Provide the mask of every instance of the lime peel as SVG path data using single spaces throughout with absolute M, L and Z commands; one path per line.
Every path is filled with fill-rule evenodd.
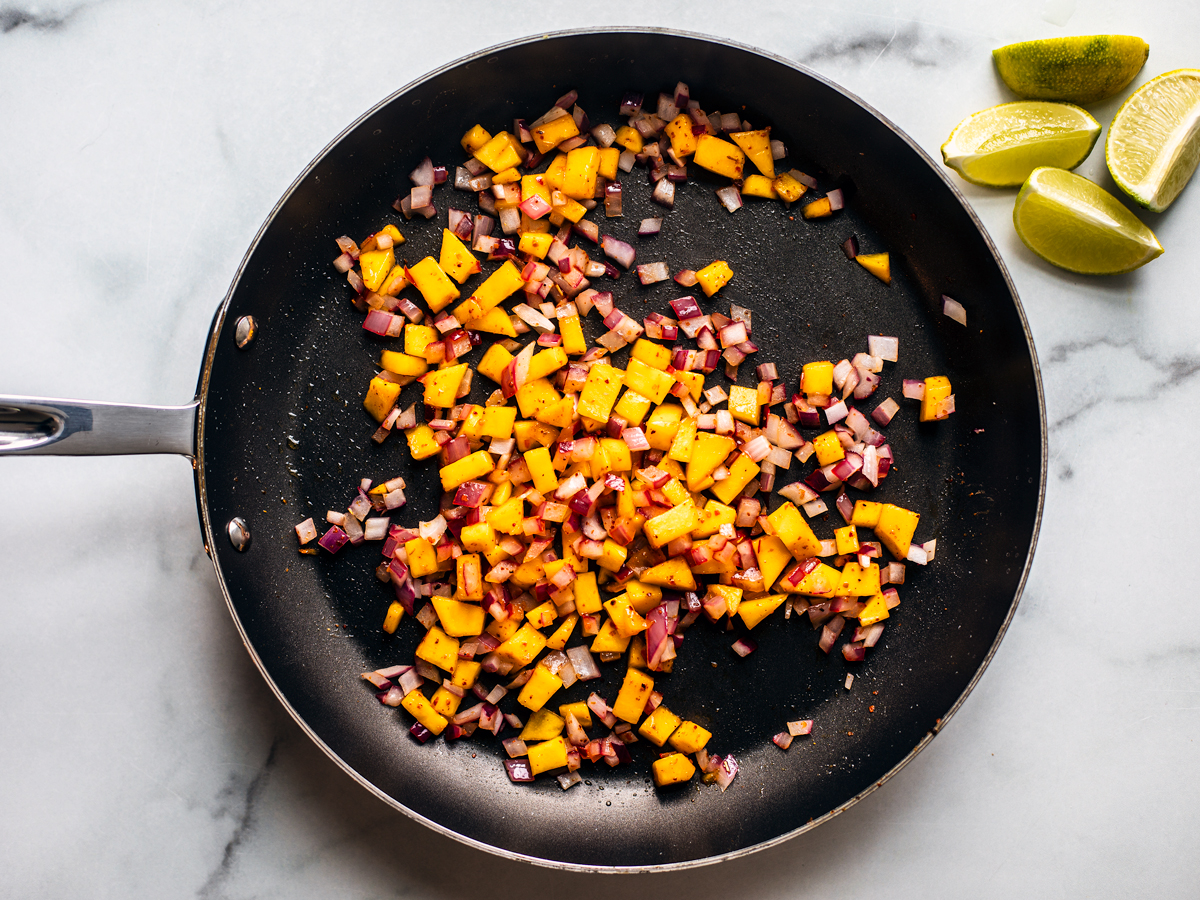
M 1143 39 L 1128 35 L 1092 35 L 1054 38 L 1010 44 L 992 51 L 997 70 L 1005 84 L 1019 96 L 1028 99 L 1062 100 L 1080 103 L 1096 102 L 1115 95 L 1132 81 L 1148 58 L 1149 46 Z
M 995 187 L 1021 185 L 1035 168 L 1043 165 L 1072 170 L 1090 154 L 1102 127 L 1088 112 L 1075 105 L 1042 101 L 1018 101 L 992 107 L 974 114 L 957 125 L 941 149 L 945 164 L 972 183 Z
M 1030 250 L 1051 264 L 1082 274 L 1116 274 L 1132 271 L 1162 254 L 1163 248 L 1151 230 L 1113 196 L 1088 180 L 1061 169 L 1044 167 L 1034 170 L 1018 194 L 1014 208 L 1014 225 L 1020 238 Z
M 1161 212 L 1168 208 L 1189 180 L 1200 162 L 1200 69 L 1181 69 L 1166 73 L 1145 84 L 1127 99 L 1113 119 L 1106 143 L 1106 162 L 1115 183 L 1139 204 L 1155 212 Z

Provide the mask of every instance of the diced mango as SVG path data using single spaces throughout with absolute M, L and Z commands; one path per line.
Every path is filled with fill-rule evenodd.
M 655 784 L 660 787 L 665 787 L 670 785 L 689 781 L 695 773 L 697 767 L 689 758 L 681 753 L 672 753 L 661 757 L 652 763 L 652 774 Z
M 825 466 L 845 458 L 845 452 L 836 432 L 831 430 L 813 438 L 812 443 L 819 466 Z
M 394 251 L 390 247 L 383 250 L 367 251 L 360 253 L 359 263 L 365 288 L 371 291 L 378 291 L 395 264 Z
M 670 449 L 681 422 L 683 414 L 683 407 L 673 404 L 662 404 L 654 409 L 651 414 L 644 430 L 648 442 L 653 449 L 665 451 Z
M 752 629 L 773 612 L 786 600 L 786 595 L 778 594 L 742 601 L 739 605 L 737 614 L 741 617 L 747 628 Z
M 877 278 L 885 283 L 891 282 L 889 254 L 885 252 L 872 254 L 858 254 L 855 259 L 860 265 Z
M 467 481 L 476 480 L 489 473 L 495 468 L 495 461 L 487 450 L 479 450 L 441 468 L 440 475 L 443 490 L 449 491 L 459 486 Z
M 705 489 L 712 474 L 737 446 L 733 438 L 708 432 L 698 432 L 687 466 L 687 488 L 694 492 Z
M 567 743 L 561 735 L 544 742 L 528 747 L 528 756 L 531 773 L 535 775 L 567 766 Z
M 563 687 L 563 681 L 544 666 L 540 665 L 534 668 L 532 676 L 522 689 L 517 699 L 519 704 L 531 710 L 540 710 L 549 700 L 551 696 Z
M 788 548 L 790 553 L 799 561 L 818 555 L 821 550 L 821 543 L 799 511 L 789 500 L 767 517 L 775 535 L 779 537 Z
M 771 179 L 775 178 L 774 160 L 770 144 L 770 128 L 758 130 L 731 133 L 728 137 L 742 150 L 763 176 Z
M 642 717 L 647 702 L 654 687 L 654 679 L 645 673 L 634 669 L 628 669 L 616 700 L 611 708 L 613 715 L 620 720 L 636 725 Z
M 539 153 L 545 154 L 564 141 L 579 134 L 579 130 L 573 118 L 569 113 L 530 129 L 536 147 Z
M 887 601 L 882 593 L 877 593 L 866 602 L 858 617 L 860 626 L 866 627 L 888 618 L 890 614 L 887 605 Z
M 368 390 L 363 402 L 365 410 L 378 422 L 382 422 L 391 410 L 399 396 L 401 389 L 401 385 L 377 376 L 371 380 Z
M 840 555 L 845 555 L 857 553 L 860 548 L 860 543 L 858 539 L 856 528 L 852 523 L 844 527 L 835 529 L 834 533 L 837 552 Z
M 424 401 L 427 405 L 444 408 L 449 408 L 455 406 L 457 402 L 457 394 L 468 365 L 463 363 L 427 373 L 423 378 L 424 392 Z
M 508 132 L 502 131 L 489 139 L 486 143 L 474 151 L 473 156 L 496 173 L 518 166 L 523 160 L 520 153 L 513 144 L 517 143 Z
M 833 391 L 833 363 L 828 361 L 806 363 L 802 368 L 800 387 L 800 391 L 807 394 L 831 395 Z
M 952 387 L 948 378 L 944 376 L 934 376 L 924 379 L 925 390 L 920 409 L 919 420 L 923 422 L 936 420 L 940 418 L 946 418 L 947 414 L 938 417 L 938 406 L 940 402 L 948 398 L 952 392 Z
M 408 561 L 408 567 L 411 574 L 414 578 L 419 578 L 436 572 L 438 564 L 435 551 L 431 543 L 426 539 L 418 537 L 406 542 L 404 546 Z
M 422 424 L 406 431 L 406 439 L 412 459 L 421 460 L 429 458 L 437 454 L 440 450 L 440 446 L 435 439 L 433 430 L 427 425 Z
M 445 597 L 433 596 L 431 601 L 445 634 L 453 637 L 474 636 L 482 634 L 484 626 L 485 610 L 477 604 L 464 602 Z
M 538 631 L 528 624 L 523 624 L 518 630 L 500 644 L 494 652 L 501 658 L 513 663 L 514 667 L 522 667 L 532 662 L 545 646 L 546 638 Z
M 727 478 L 713 485 L 710 492 L 722 503 L 730 504 L 760 473 L 761 467 L 744 453 L 739 453 L 733 464 L 729 468 L 729 474 Z
M 438 267 L 459 284 L 464 283 L 470 276 L 481 272 L 481 265 L 472 253 L 453 232 L 444 228 Z
M 854 526 L 868 527 L 874 529 L 878 523 L 882 507 L 881 503 L 871 501 L 857 500 L 854 505 L 850 524 Z
M 690 115 L 686 112 L 680 112 L 664 129 L 670 141 L 672 149 L 678 159 L 682 161 L 697 150 L 697 136 L 693 134 L 692 127 L 693 123 Z
M 432 256 L 428 256 L 409 268 L 409 276 L 422 295 L 432 312 L 439 312 L 460 296 L 458 289 Z
M 439 735 L 449 724 L 449 720 L 435 709 L 420 691 L 414 690 L 407 693 L 401 701 L 402 707 L 407 711 L 422 725 L 435 735 Z
M 758 391 L 754 388 L 737 385 L 730 385 L 727 407 L 733 418 L 758 427 L 760 418 L 760 408 L 758 400 Z
M 640 580 L 646 583 L 657 585 L 673 590 L 680 590 L 693 591 L 698 588 L 692 572 L 683 557 L 676 557 L 648 569 L 641 574 Z
M 519 739 L 525 742 L 544 741 L 552 739 L 561 734 L 565 724 L 564 718 L 547 709 L 542 708 L 533 713 L 519 735 Z
M 693 159 L 696 164 L 704 168 L 734 180 L 741 179 L 745 162 L 745 153 L 736 145 L 711 135 L 699 135 Z
M 607 422 L 621 386 L 624 373 L 620 369 L 601 363 L 596 363 L 590 367 L 583 389 L 580 394 L 577 410 L 580 416 L 600 422 Z
M 562 192 L 571 198 L 578 200 L 588 200 L 594 198 L 600 158 L 598 148 L 585 146 L 570 150 L 567 154 L 567 161 Z
M 878 521 L 874 529 L 880 540 L 897 559 L 902 560 L 907 558 L 913 536 L 920 518 L 919 514 L 892 504 L 884 504 L 881 508 Z
M 663 746 L 682 722 L 682 718 L 672 712 L 661 704 L 646 718 L 638 729 L 638 733 L 657 746 Z
M 711 732 L 695 723 L 684 720 L 669 739 L 670 745 L 676 750 L 685 754 L 692 754 L 703 748 L 711 738 Z
M 459 641 L 449 636 L 435 625 L 429 629 L 415 651 L 416 657 L 453 674 L 458 659 Z
M 706 296 L 711 297 L 732 278 L 733 273 L 727 262 L 721 260 L 717 260 L 697 271 L 696 276 L 700 285 Z
M 590 647 L 592 653 L 621 653 L 626 650 L 632 638 L 621 635 L 611 619 L 605 619 Z

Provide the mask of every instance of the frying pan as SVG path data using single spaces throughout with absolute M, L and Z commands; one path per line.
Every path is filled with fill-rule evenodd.
M 334 140 L 289 189 L 258 233 L 213 321 L 194 402 L 170 409 L 4 397 L 2 453 L 180 453 L 193 457 L 201 529 L 229 607 L 248 650 L 279 699 L 328 756 L 373 794 L 442 833 L 505 856 L 571 869 L 644 871 L 711 863 L 770 845 L 825 821 L 884 782 L 932 739 L 979 679 L 1013 615 L 1033 554 L 1045 486 L 1045 422 L 1039 370 L 1019 299 L 992 243 L 957 191 L 912 141 L 847 91 L 786 60 L 726 40 L 645 29 L 571 32 L 516 41 L 460 60 L 396 92 Z M 900 395 L 901 378 L 949 375 L 959 410 L 944 422 L 920 424 L 909 407 L 887 429 L 898 463 L 874 497 L 920 511 L 919 540 L 938 539 L 936 560 L 926 568 L 913 566 L 882 640 L 862 664 L 821 653 L 806 618 L 775 616 L 754 632 L 760 649 L 743 660 L 730 651 L 735 635 L 701 623 L 687 633 L 674 673 L 658 678 L 669 707 L 713 730 L 712 750 L 735 755 L 742 771 L 727 792 L 697 782 L 659 792 L 647 778 L 654 747 L 634 744 L 634 766 L 585 768 L 586 782 L 564 793 L 553 778 L 518 786 L 505 778 L 498 741 L 416 743 L 403 713 L 377 704 L 358 673 L 412 658 L 419 629 L 407 622 L 390 638 L 379 627 L 391 593 L 371 577 L 377 556 L 365 547 L 317 557 L 298 556 L 292 528 L 301 519 L 345 506 L 360 478 L 407 477 L 410 503 L 399 519 L 411 524 L 437 507 L 436 462 L 412 463 L 400 438 L 376 445 L 360 401 L 383 342 L 362 330 L 345 282 L 329 265 L 337 235 L 364 236 L 395 220 L 408 238 L 401 255 L 411 263 L 435 250 L 448 205 L 474 209 L 473 198 L 444 187 L 436 190 L 437 221 L 405 223 L 390 206 L 423 156 L 451 166 L 463 157 L 457 137 L 477 121 L 493 132 L 518 117 L 535 118 L 572 87 L 594 120 L 613 122 L 624 91 L 667 92 L 683 80 L 706 110 L 734 111 L 786 142 L 788 163 L 845 192 L 848 207 L 830 219 L 809 222 L 776 202 L 751 202 L 730 216 L 712 195 L 721 182 L 694 171 L 670 213 L 652 203 L 640 168 L 624 178 L 624 217 L 599 220 L 602 230 L 637 244 L 640 261 L 666 260 L 674 270 L 727 259 L 736 276 L 705 310 L 737 302 L 754 310 L 754 339 L 793 390 L 802 363 L 863 352 L 868 333 L 898 335 L 901 361 L 888 365 L 877 398 Z M 683 292 L 671 282 L 643 287 L 628 273 L 613 284 L 618 306 L 639 318 Z M 894 280 L 885 285 L 846 258 L 839 245 L 853 233 L 864 251 L 889 250 Z M 769 738 L 800 717 L 814 719 L 814 733 L 781 752 Z M 958 298 L 969 311 L 967 328 L 941 315 L 941 295 Z M 619 666 L 607 666 L 604 680 L 586 685 L 612 700 L 620 680 Z M 660 236 L 636 239 L 640 219 L 665 214 Z M 825 537 L 841 522 L 831 513 L 814 524 Z

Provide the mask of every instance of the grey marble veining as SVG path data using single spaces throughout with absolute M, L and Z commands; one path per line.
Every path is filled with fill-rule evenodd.
M 906 770 L 842 816 L 781 846 L 709 869 L 617 879 L 552 872 L 498 859 L 440 836 L 376 801 L 329 761 L 283 711 L 242 647 L 200 543 L 189 464 L 181 458 L 0 460 L 0 605 L 7 624 L 0 642 L 0 897 L 345 898 L 650 894 L 671 897 L 1195 897 L 1199 871 L 1194 772 L 1200 748 L 1200 613 L 1183 580 L 1162 577 L 1190 559 L 1189 537 L 1166 533 L 1197 505 L 1197 475 L 1178 451 L 1196 443 L 1200 389 L 1200 313 L 1193 272 L 1200 221 L 1200 189 L 1193 184 L 1165 215 L 1144 214 L 1168 252 L 1140 272 L 1101 281 L 1058 272 L 1028 253 L 1011 229 L 1012 194 L 960 184 L 1011 268 L 1040 354 L 1051 434 L 1045 519 L 1027 591 L 993 664 L 951 723 Z M 173 404 L 190 399 L 209 321 L 257 229 L 294 177 L 350 121 L 401 85 L 463 54 L 530 33 L 604 24 L 668 25 L 730 37 L 801 61 L 856 93 L 909 133 L 934 158 L 950 129 L 970 112 L 1010 99 L 991 68 L 989 50 L 1009 41 L 1071 33 L 1128 32 L 1147 38 L 1152 55 L 1135 85 L 1172 68 L 1199 65 L 1200 10 L 1182 1 L 1020 0 L 1008 5 L 872 0 L 848 4 L 611 3 L 593 7 L 479 3 L 238 4 L 128 2 L 0 4 L 0 392 Z M 1079 171 L 1111 189 L 1099 147 Z M 1090 108 L 1107 125 L 1120 98 Z

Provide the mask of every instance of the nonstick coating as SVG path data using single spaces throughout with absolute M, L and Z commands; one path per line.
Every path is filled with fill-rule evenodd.
M 904 135 L 844 91 L 787 61 L 713 39 L 643 30 L 574 33 L 517 42 L 455 63 L 398 92 L 340 136 L 297 181 L 260 232 L 216 321 L 203 372 L 197 475 L 202 521 L 230 607 L 252 655 L 284 704 L 331 758 L 384 800 L 455 838 L 511 856 L 580 869 L 647 869 L 711 862 L 775 842 L 838 812 L 889 777 L 934 735 L 981 675 L 1015 608 L 1034 547 L 1044 480 L 1044 415 L 1036 360 L 1016 293 L 983 229 L 936 166 Z M 712 194 L 721 181 L 693 168 L 670 213 L 651 203 L 644 168 L 624 176 L 624 217 L 593 215 L 603 230 L 636 244 L 640 261 L 698 268 L 716 258 L 729 260 L 735 279 L 704 309 L 727 311 L 731 301 L 751 307 L 760 354 L 742 367 L 741 384 L 752 384 L 754 363 L 773 361 L 793 391 L 803 362 L 865 352 L 868 333 L 898 335 L 901 362 L 886 365 L 881 389 L 863 408 L 901 393 L 901 379 L 946 374 L 954 385 L 958 412 L 943 423 L 919 425 L 910 401 L 887 430 L 898 464 L 874 496 L 921 512 L 917 541 L 938 538 L 936 561 L 925 569 L 913 566 L 882 640 L 860 665 L 822 654 L 806 618 L 774 616 L 754 631 L 760 649 L 742 660 L 729 649 L 744 626 L 727 633 L 701 621 L 688 632 L 674 673 L 657 677 L 669 708 L 712 729 L 711 750 L 736 756 L 742 771 L 728 792 L 698 782 L 658 792 L 648 778 L 654 747 L 639 741 L 633 767 L 584 767 L 587 782 L 564 793 L 552 777 L 517 786 L 505 778 L 498 740 L 416 743 L 406 713 L 377 704 L 360 672 L 411 659 L 420 627 L 407 620 L 390 639 L 379 629 L 391 591 L 373 578 L 379 545 L 346 548 L 335 557 L 297 555 L 294 524 L 346 506 L 359 479 L 408 478 L 410 505 L 392 520 L 412 525 L 437 509 L 436 459 L 414 465 L 400 436 L 376 447 L 361 400 L 385 342 L 363 331 L 343 277 L 331 268 L 337 235 L 365 236 L 394 221 L 409 239 L 399 255 L 411 264 L 436 251 L 449 205 L 475 211 L 474 198 L 446 186 L 436 189 L 437 220 L 406 222 L 390 207 L 425 154 L 452 168 L 464 158 L 457 139 L 477 121 L 493 132 L 538 116 L 572 87 L 594 122 L 614 122 L 624 91 L 669 92 L 682 80 L 706 110 L 734 111 L 786 142 L 791 165 L 847 192 L 848 208 L 829 219 L 809 221 L 775 201 L 753 201 L 731 216 Z M 685 292 L 671 281 L 646 288 L 628 273 L 611 285 L 619 307 L 639 318 Z M 894 280 L 887 286 L 847 259 L 839 244 L 856 233 L 863 252 L 889 250 Z M 800 717 L 815 720 L 813 734 L 781 752 L 769 738 Z M 569 700 L 595 689 L 612 701 L 624 667 L 608 664 L 604 681 L 573 687 Z M 233 326 L 245 314 L 256 316 L 260 333 L 247 350 L 235 348 Z M 234 515 L 247 521 L 253 542 L 239 554 L 224 533 Z M 943 292 L 961 301 L 969 313 L 967 328 L 940 314 Z M 637 239 L 640 219 L 665 214 L 661 236 Z M 841 519 L 833 512 L 814 524 L 827 537 Z

